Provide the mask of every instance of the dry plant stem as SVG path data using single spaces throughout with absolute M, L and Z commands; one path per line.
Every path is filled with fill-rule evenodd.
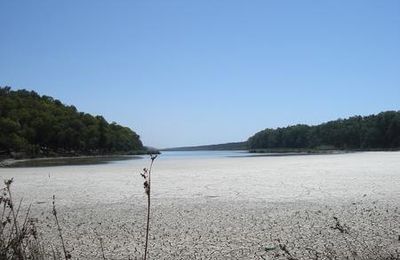
M 26 227 L 28 220 L 28 219 L 30 212 L 32 204 L 31 203 L 28 207 L 27 212 L 25 216 L 25 218 L 24 222 L 23 227 Z
M 103 260 L 107 260 L 106 259 L 104 251 L 103 243 L 102 238 L 99 238 L 100 242 L 101 249 L 102 253 L 102 256 Z
M 19 234 L 17 220 L 17 216 L 14 210 L 14 207 L 12 203 L 10 206 L 14 221 L 14 225 L 17 238 L 18 236 L 19 238 Z M 9 195 L 10 201 L 13 201 L 12 197 L 11 188 L 10 190 L 10 185 L 6 185 L 7 191 Z M 18 212 L 19 211 L 22 200 L 21 198 L 21 200 L 18 208 Z
M 53 195 L 53 214 L 55 218 L 56 224 L 58 229 L 59 235 L 61 241 L 64 254 L 66 260 L 71 258 L 69 254 L 67 252 L 64 241 L 58 219 L 55 204 L 55 195 Z
M 18 221 L 17 219 L 22 202 L 22 198 L 21 198 L 17 211 L 18 212 L 15 212 L 13 203 L 10 203 L 10 209 L 13 216 L 13 228 L 15 228 L 15 233 L 16 237 L 18 240 L 21 239 L 18 227 Z M 13 201 L 10 187 L 12 182 L 12 178 L 11 181 L 11 182 L 5 185 L 11 202 Z M 22 250 L 21 246 L 18 244 L 16 249 L 17 249 L 19 255 L 23 257 Z M 9 240 L 11 243 L 11 234 L 13 233 L 10 233 L 10 237 Z M 10 242 L 8 247 L 11 246 L 11 244 Z
M 58 260 L 56 258 L 56 254 L 53 246 L 51 246 L 52 252 L 53 260 Z
M 145 249 L 144 260 L 148 259 L 147 258 L 148 246 L 149 228 L 150 229 L 149 223 L 150 225 L 150 215 L 151 197 L 150 199 L 151 191 L 151 174 L 153 163 L 157 156 L 155 155 L 151 155 L 151 162 L 148 173 L 148 186 L 146 194 L 147 194 L 147 219 L 146 232 L 145 245 Z
M 96 230 L 94 231 L 99 241 L 102 255 L 102 259 L 105 260 L 106 260 L 105 254 L 104 250 L 103 241 L 102 237 L 98 234 Z
M 2 214 L 1 218 L 0 233 L 0 237 L 1 241 L 3 241 L 4 225 L 3 226 L 4 220 L 4 216 L 6 209 L 6 203 L 3 203 L 2 213 L 1 216 Z

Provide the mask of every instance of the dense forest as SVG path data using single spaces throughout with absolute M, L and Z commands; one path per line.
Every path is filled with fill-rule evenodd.
M 73 106 L 66 106 L 58 100 L 48 96 L 40 96 L 35 91 L 19 90 L 15 91 L 8 87 L 0 87 L 0 157 L 7 157 L 13 156 L 28 157 L 63 155 L 91 155 L 121 153 L 136 153 L 144 149 L 141 141 L 138 135 L 130 129 L 119 125 L 115 123 L 109 123 L 101 116 L 93 116 L 86 113 L 80 112 Z
M 266 129 L 257 133 L 248 139 L 248 145 L 250 150 L 264 149 L 287 148 L 335 149 L 360 149 L 364 150 L 373 149 L 396 149 L 400 148 L 400 111 L 387 111 L 376 115 L 364 116 L 356 116 L 345 119 L 341 119 L 321 124 L 316 126 L 298 125 L 274 129 Z

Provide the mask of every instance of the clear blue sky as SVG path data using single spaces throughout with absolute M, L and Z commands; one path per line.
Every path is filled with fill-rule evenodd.
M 234 1 L 197 1 L 181 0 L 138 1 L 108 0 L 62 1 L 46 0 L 34 1 L 0 0 L 0 85 L 9 85 L 15 88 L 24 88 L 55 97 L 67 104 L 73 104 L 81 111 L 102 115 L 107 119 L 130 127 L 140 134 L 146 145 L 164 147 L 205 144 L 244 140 L 259 130 L 299 123 L 314 124 L 358 114 L 365 115 L 386 110 L 400 110 L 400 1 L 396 0 L 293 1 Z

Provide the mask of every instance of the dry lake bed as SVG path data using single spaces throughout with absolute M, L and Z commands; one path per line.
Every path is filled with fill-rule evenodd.
M 165 152 L 156 159 L 152 177 L 152 212 L 150 236 L 150 259 L 399 259 L 400 255 L 400 152 L 368 152 L 322 155 L 254 156 L 239 151 L 235 152 Z M 40 234 L 48 247 L 60 248 L 52 211 L 52 196 L 56 195 L 56 205 L 67 247 L 74 259 L 103 259 L 101 247 L 103 247 L 105 259 L 142 259 L 146 214 L 146 198 L 143 188 L 143 180 L 139 174 L 143 168 L 148 166 L 150 161 L 147 157 L 115 161 L 104 164 L 74 165 L 41 167 L 0 168 L 0 177 L 4 179 L 14 177 L 13 192 L 16 200 L 23 198 L 23 205 L 32 204 L 32 217 L 37 218 Z

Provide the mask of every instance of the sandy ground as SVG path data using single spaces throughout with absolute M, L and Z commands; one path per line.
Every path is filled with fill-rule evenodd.
M 234 201 L 214 199 L 210 198 L 196 201 L 185 199 L 157 199 L 153 201 L 149 252 L 150 259 L 291 259 L 374 259 L 385 259 L 391 255 L 400 257 L 400 203 L 392 204 L 363 197 L 357 200 L 331 205 L 298 201 L 291 203 L 274 203 L 258 201 Z M 101 242 L 104 249 L 104 254 L 107 259 L 141 259 L 144 245 L 145 217 L 145 204 L 99 204 L 90 207 L 76 208 L 60 207 L 58 212 L 66 244 L 74 259 L 102 259 Z M 46 221 L 40 223 L 41 234 L 47 242 L 60 249 L 60 245 L 53 218 L 48 212 L 41 215 L 38 207 L 35 214 Z
M 156 162 L 153 175 L 153 195 L 149 259 L 400 259 L 400 152 L 386 153 L 377 152 L 336 155 L 297 156 L 273 158 L 262 157 L 240 158 L 159 158 Z M 37 218 L 40 232 L 47 250 L 53 248 L 60 250 L 60 241 L 51 211 L 51 197 L 55 193 L 58 214 L 66 244 L 74 259 L 102 259 L 101 243 L 106 259 L 142 259 L 144 240 L 146 213 L 145 197 L 140 170 L 148 164 L 148 160 L 134 160 L 102 165 L 32 168 L 0 169 L 0 177 L 5 178 L 14 177 L 13 191 L 17 200 L 23 196 L 25 205 L 32 202 L 32 217 Z

